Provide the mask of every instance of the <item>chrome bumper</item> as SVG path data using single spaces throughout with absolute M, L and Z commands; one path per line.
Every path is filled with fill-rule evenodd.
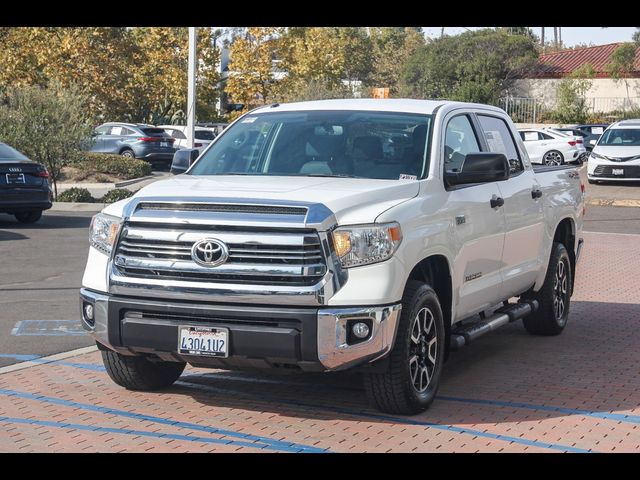
M 291 352 L 297 349 L 280 350 L 272 353 L 272 357 L 286 359 L 288 363 L 309 365 L 316 364 L 315 370 L 341 370 L 376 360 L 389 353 L 394 344 L 398 321 L 401 310 L 401 303 L 389 306 L 345 308 L 303 309 L 304 315 L 300 314 L 301 328 L 294 334 L 298 336 L 298 345 L 317 347 L 306 350 L 306 357 Z M 110 295 L 96 292 L 82 288 L 80 292 L 80 307 L 83 328 L 89 332 L 99 343 L 113 350 L 126 354 L 136 353 L 141 345 L 129 345 L 121 335 L 119 314 L 110 307 Z M 360 343 L 349 345 L 347 341 L 349 323 L 358 320 L 367 321 L 371 326 L 371 333 L 368 339 Z M 149 323 L 149 335 L 168 347 L 158 347 L 158 353 L 171 353 L 174 357 L 177 352 L 167 352 L 173 344 L 178 344 L 170 330 L 153 331 L 154 325 Z M 293 307 L 273 307 L 273 316 L 282 315 L 284 310 L 290 316 L 302 311 Z M 93 323 L 87 320 L 82 310 L 85 301 L 94 305 L 94 316 Z M 265 334 L 261 327 L 255 326 L 250 342 L 258 346 L 261 337 L 256 335 Z M 209 304 L 198 304 L 197 308 L 204 310 L 214 308 Z M 235 351 L 240 356 L 246 355 L 256 358 L 251 352 L 241 352 Z M 246 342 L 248 333 L 245 331 L 236 333 L 236 339 L 241 333 Z M 133 305 L 141 300 L 130 298 L 125 300 Z M 175 304 L 176 309 L 185 308 L 185 303 Z M 271 312 L 265 312 L 263 306 L 261 315 L 271 316 Z M 112 299 L 116 304 L 122 301 L 122 297 Z M 174 309 L 173 303 L 162 303 Z M 229 326 L 233 338 L 234 326 Z M 250 313 L 252 307 L 247 307 L 245 312 Z M 233 360 L 233 350 L 229 358 Z M 218 315 L 221 306 L 217 305 Z M 278 329 L 268 328 L 272 332 Z M 290 330 L 292 335 L 297 330 Z
M 323 366 L 329 370 L 339 370 L 348 368 L 357 364 L 373 361 L 385 355 L 390 351 L 394 344 L 398 321 L 401 310 L 401 303 L 389 306 L 365 308 L 321 309 L 318 313 L 318 357 Z M 371 319 L 372 329 L 370 338 L 364 342 L 351 345 L 347 344 L 347 326 L 350 321 Z

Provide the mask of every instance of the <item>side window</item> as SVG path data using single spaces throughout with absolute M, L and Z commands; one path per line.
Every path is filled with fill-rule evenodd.
M 463 164 L 465 156 L 469 153 L 475 153 L 481 151 L 475 134 L 469 118 L 465 115 L 460 115 L 453 118 L 448 122 L 445 133 L 444 164 L 446 172 L 458 172 Z
M 122 130 L 123 132 L 123 127 L 119 126 L 112 126 L 110 131 L 109 134 L 112 135 L 123 135 Z
M 515 143 L 508 126 L 505 121 L 499 118 L 485 115 L 478 115 L 479 120 L 488 146 L 491 152 L 504 154 L 509 162 L 510 166 L 510 174 L 513 175 L 523 171 L 524 169 Z
M 536 141 L 540 140 L 538 132 L 534 131 L 519 131 L 520 135 L 523 141 L 527 142 L 530 141 Z
M 135 133 L 134 131 L 128 128 L 124 127 L 122 127 L 122 130 L 121 135 L 134 135 Z
M 101 126 L 95 129 L 96 136 L 97 135 L 105 135 L 109 129 L 111 127 L 107 126 Z
M 539 139 L 544 140 L 552 140 L 555 138 L 547 134 L 545 134 L 540 132 L 539 134 L 541 138 Z M 568 133 L 570 132 L 566 132 L 564 133 Z

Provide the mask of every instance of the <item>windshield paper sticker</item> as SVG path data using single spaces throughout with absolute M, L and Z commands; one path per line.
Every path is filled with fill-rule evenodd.
M 400 180 L 417 180 L 417 176 L 413 175 L 405 174 L 400 174 L 399 177 Z
M 249 117 L 242 120 L 241 123 L 252 123 L 256 121 L 257 117 Z

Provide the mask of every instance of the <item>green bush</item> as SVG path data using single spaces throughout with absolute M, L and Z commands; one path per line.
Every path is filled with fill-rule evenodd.
M 124 199 L 131 197 L 135 193 L 131 191 L 126 189 L 113 189 L 106 193 L 99 201 L 105 203 L 112 203 Z
M 61 193 L 57 196 L 57 201 L 62 202 L 72 202 L 93 203 L 95 200 L 87 189 L 83 188 L 73 187 Z
M 115 176 L 122 180 L 126 180 L 150 175 L 152 171 L 152 165 L 142 160 L 129 158 L 118 155 L 107 154 L 92 152 L 78 151 L 65 162 L 67 166 L 71 166 L 88 172 L 92 174 L 106 174 Z

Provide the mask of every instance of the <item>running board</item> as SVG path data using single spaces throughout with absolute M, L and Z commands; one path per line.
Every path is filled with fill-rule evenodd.
M 450 346 L 451 350 L 455 351 L 468 344 L 479 337 L 496 329 L 508 323 L 521 319 L 537 310 L 539 306 L 538 300 L 528 300 L 528 301 L 511 304 L 502 307 L 495 311 L 492 316 L 473 323 L 464 325 L 452 332 L 451 337 Z

